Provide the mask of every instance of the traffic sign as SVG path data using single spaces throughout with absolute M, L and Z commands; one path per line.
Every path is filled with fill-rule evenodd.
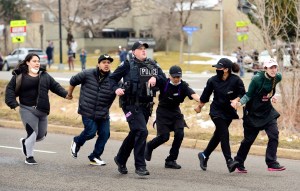
M 185 26 L 181 28 L 183 29 L 182 30 L 186 32 L 186 33 L 190 35 L 194 32 L 199 30 L 199 27 L 191 26 Z
M 10 22 L 10 30 L 13 44 L 14 43 L 23 43 L 25 41 L 25 37 L 23 36 L 26 36 L 26 27 L 27 23 L 26 20 L 13 20 L 11 21 Z
M 15 43 L 23 43 L 25 41 L 25 37 L 23 36 L 15 36 L 17 37 L 12 37 L 12 42 Z

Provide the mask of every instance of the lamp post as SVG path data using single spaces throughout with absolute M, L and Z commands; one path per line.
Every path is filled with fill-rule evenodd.
M 223 5 L 222 0 L 219 0 L 220 4 L 220 55 L 223 55 Z
M 60 53 L 59 57 L 60 59 L 59 70 L 63 70 L 63 64 L 62 59 L 63 61 L 62 54 L 62 35 L 61 20 L 61 0 L 58 1 L 59 5 L 58 4 L 59 8 L 59 55 Z

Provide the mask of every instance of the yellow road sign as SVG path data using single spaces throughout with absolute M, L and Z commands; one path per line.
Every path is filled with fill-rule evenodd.
M 250 21 L 236 21 L 236 27 L 244 27 L 249 25 L 250 23 Z
M 244 41 L 248 40 L 249 37 L 248 34 L 241 34 L 243 35 L 238 35 L 238 41 Z
M 25 40 L 24 36 L 15 36 L 17 37 L 12 37 L 12 42 L 15 43 L 23 43 Z
M 10 27 L 11 27 L 26 26 L 27 24 L 26 20 L 11 20 L 10 23 Z

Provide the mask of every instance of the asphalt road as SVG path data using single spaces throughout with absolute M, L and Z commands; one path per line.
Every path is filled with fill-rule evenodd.
M 110 140 L 108 142 L 102 158 L 108 163 L 106 166 L 90 166 L 87 157 L 93 148 L 96 139 L 89 141 L 80 150 L 77 160 L 72 158 L 69 151 L 72 138 L 70 135 L 52 134 L 50 132 L 45 140 L 36 144 L 35 158 L 39 164 L 35 166 L 31 166 L 24 163 L 25 158 L 21 151 L 19 139 L 25 136 L 25 130 L 5 128 L 0 128 L 0 191 L 24 191 L 41 190 L 45 191 L 94 190 L 104 190 L 108 191 L 112 190 L 149 191 L 157 190 L 164 191 L 168 190 L 172 191 L 177 190 L 191 191 L 200 190 L 225 191 L 229 190 L 254 191 L 262 190 L 267 191 L 274 191 L 281 190 L 290 191 L 299 190 L 300 186 L 300 162 L 295 160 L 279 159 L 280 163 L 286 166 L 287 170 L 280 172 L 269 172 L 264 162 L 264 157 L 253 156 L 249 156 L 245 164 L 248 170 L 248 174 L 228 173 L 223 156 L 218 151 L 212 154 L 208 163 L 208 170 L 204 172 L 200 169 L 197 154 L 200 150 L 181 148 L 177 162 L 182 165 L 182 169 L 178 170 L 168 169 L 164 169 L 164 160 L 168 153 L 170 146 L 162 146 L 155 150 L 153 154 L 152 161 L 147 163 L 147 167 L 151 174 L 144 179 L 134 173 L 133 156 L 132 154 L 127 165 L 129 172 L 126 176 L 119 174 L 113 159 L 117 152 L 121 143 L 120 141 Z

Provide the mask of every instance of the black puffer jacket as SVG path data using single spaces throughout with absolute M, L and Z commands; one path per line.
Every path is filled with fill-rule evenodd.
M 48 114 L 50 113 L 50 105 L 49 98 L 48 94 L 49 90 L 54 93 L 64 98 L 66 97 L 67 93 L 67 91 L 57 82 L 44 70 L 41 68 L 39 72 L 39 85 L 38 96 L 36 102 L 36 109 L 37 109 Z M 19 104 L 16 99 L 18 97 L 19 93 L 20 84 L 22 83 L 23 75 L 26 71 L 21 68 L 17 69 L 13 71 L 13 76 L 8 84 L 6 88 L 5 97 L 5 102 L 11 109 L 15 109 Z
M 96 69 L 91 69 L 85 70 L 72 77 L 70 80 L 70 86 L 76 86 L 81 84 L 80 96 L 79 101 L 78 113 L 82 115 L 91 119 L 101 119 L 109 117 L 109 110 L 116 96 L 114 92 L 110 89 L 110 83 L 108 79 L 109 73 L 105 75 L 100 75 L 100 72 L 98 68 L 94 68 Z

